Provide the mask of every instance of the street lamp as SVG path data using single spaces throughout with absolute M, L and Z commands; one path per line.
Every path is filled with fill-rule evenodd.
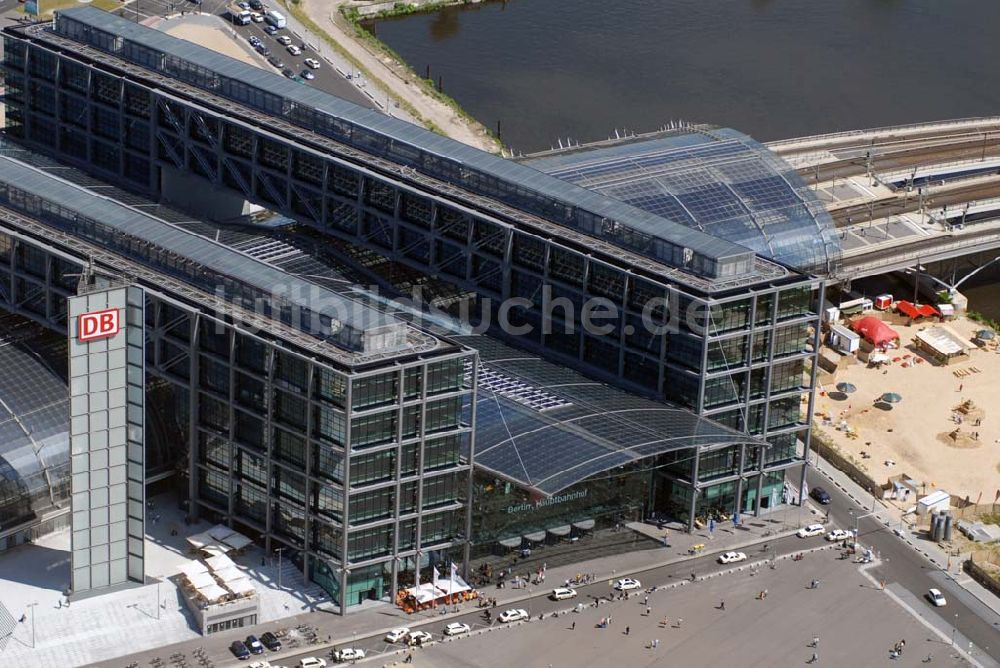
M 28 604 L 28 606 L 31 610 L 31 625 L 32 648 L 35 648 L 35 621 L 34 608 L 38 605 L 37 601 L 32 603 Z
M 282 584 L 281 580 L 282 576 L 282 553 L 287 547 L 280 547 L 272 550 L 278 554 L 278 589 L 281 590 L 282 588 Z

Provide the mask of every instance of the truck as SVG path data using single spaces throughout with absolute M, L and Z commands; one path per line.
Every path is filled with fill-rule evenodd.
M 285 28 L 287 25 L 287 20 L 281 13 L 275 10 L 268 10 L 265 15 L 265 21 L 276 28 L 281 29 Z
M 236 25 L 247 25 L 251 23 L 251 15 L 250 11 L 242 8 L 235 4 L 230 4 L 227 8 L 227 14 L 231 22 Z

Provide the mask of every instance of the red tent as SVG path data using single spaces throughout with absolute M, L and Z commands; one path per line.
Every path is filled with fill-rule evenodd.
M 891 341 L 898 340 L 900 336 L 889 325 L 873 316 L 866 316 L 854 321 L 850 326 L 854 331 L 860 334 L 867 340 L 874 345 L 881 346 Z
M 896 306 L 897 311 L 910 318 L 914 319 L 922 317 L 929 317 L 939 315 L 938 309 L 928 304 L 917 306 L 910 302 L 905 300 L 897 303 Z

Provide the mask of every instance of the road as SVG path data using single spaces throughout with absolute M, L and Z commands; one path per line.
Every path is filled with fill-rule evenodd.
M 862 544 L 871 546 L 880 552 L 882 564 L 873 571 L 876 577 L 885 580 L 888 584 L 897 583 L 911 594 L 920 611 L 938 620 L 942 626 L 950 630 L 954 624 L 959 633 L 995 660 L 1000 662 L 1000 616 L 955 583 L 949 576 L 893 533 L 890 529 L 872 517 L 862 517 L 859 522 L 859 539 Z M 833 502 L 829 505 L 831 521 L 840 526 L 850 528 L 854 526 L 854 519 L 870 512 L 870 508 L 861 507 L 823 476 L 811 469 L 808 480 L 811 486 L 823 486 L 830 494 Z M 947 606 L 940 608 L 932 606 L 924 596 L 931 586 L 940 589 L 947 599 Z
M 273 36 L 265 34 L 266 23 L 254 23 L 244 26 L 233 25 L 226 18 L 227 0 L 204 0 L 200 5 L 189 0 L 128 0 L 119 11 L 124 18 L 141 21 L 153 17 L 167 17 L 186 11 L 197 11 L 219 17 L 224 21 L 225 27 L 235 31 L 239 39 L 245 42 L 252 35 L 256 35 L 282 62 L 285 67 L 277 68 L 261 63 L 263 68 L 279 73 L 287 66 L 300 76 L 303 71 L 309 71 L 316 77 L 305 84 L 368 108 L 376 108 L 375 103 L 357 86 L 360 81 L 362 89 L 365 84 L 364 79 L 347 79 L 338 73 L 332 65 L 318 56 L 312 48 L 306 48 L 299 56 L 293 56 L 274 38 L 286 34 L 293 40 L 292 44 L 302 46 L 303 39 L 284 28 Z M 319 59 L 323 65 L 317 70 L 310 70 L 303 62 L 309 57 Z

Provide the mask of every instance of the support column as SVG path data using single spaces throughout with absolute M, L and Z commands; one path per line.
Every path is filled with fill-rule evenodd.
M 695 454 L 692 465 L 691 487 L 692 491 L 690 506 L 689 508 L 688 533 L 694 532 L 694 523 L 698 497 L 699 493 L 698 481 L 701 447 L 697 446 L 695 449 Z

